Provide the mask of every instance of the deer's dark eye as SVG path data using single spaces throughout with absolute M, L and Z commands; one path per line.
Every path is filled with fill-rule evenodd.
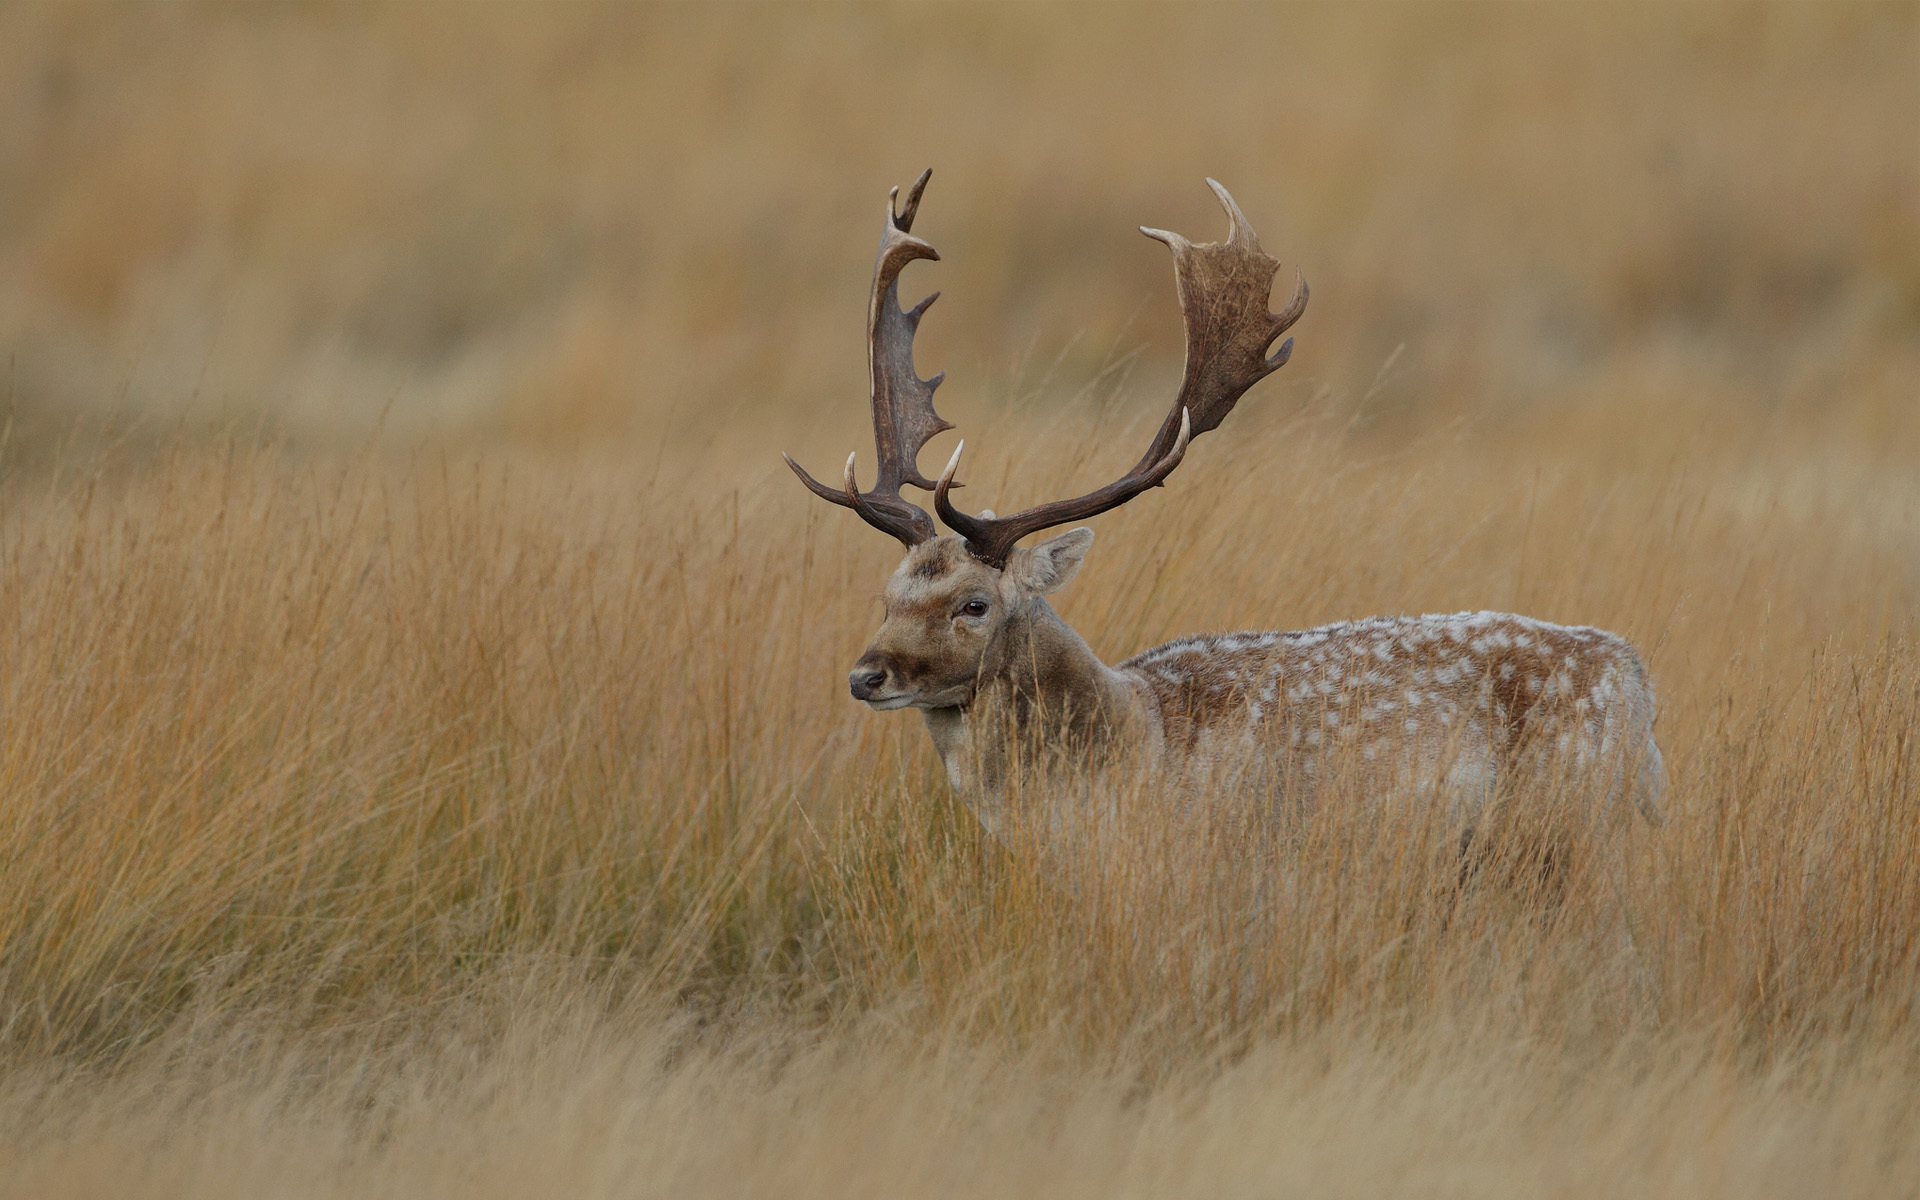
M 990 608 L 986 601 L 977 599 L 969 601 L 962 606 L 960 611 L 963 615 L 976 618 L 985 616 Z

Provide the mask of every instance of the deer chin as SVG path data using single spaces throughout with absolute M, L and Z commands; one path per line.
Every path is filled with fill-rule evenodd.
M 974 688 L 970 685 L 958 685 L 915 698 L 914 706 L 925 710 L 946 709 L 965 709 L 972 703 Z
M 909 694 L 902 693 L 890 696 L 871 698 L 865 701 L 872 710 L 879 711 L 891 711 L 913 706 L 916 698 Z

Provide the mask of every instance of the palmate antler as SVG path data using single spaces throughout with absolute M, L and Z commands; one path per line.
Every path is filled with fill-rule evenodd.
M 1177 293 L 1186 325 L 1186 359 L 1182 383 L 1173 405 L 1143 457 L 1122 479 L 1081 497 L 1050 502 L 1003 517 L 969 515 L 954 508 L 947 495 L 965 443 L 958 446 L 935 489 L 935 508 L 943 522 L 965 538 L 969 553 L 989 565 L 1003 568 L 1016 543 L 1027 535 L 1052 526 L 1085 519 L 1117 507 L 1164 480 L 1181 462 L 1191 438 L 1216 428 L 1251 386 L 1289 361 L 1293 343 L 1290 337 L 1269 357 L 1266 348 L 1302 316 L 1309 296 L 1306 282 L 1297 271 L 1294 294 L 1281 314 L 1268 312 L 1272 280 L 1280 264 L 1262 251 L 1252 228 L 1226 189 L 1213 179 L 1207 180 L 1231 220 L 1226 242 L 1193 244 L 1179 234 L 1142 227 L 1141 232 L 1168 245 L 1175 260 Z
M 1251 227 L 1225 188 L 1208 180 L 1231 220 L 1226 242 L 1196 244 L 1175 233 L 1142 227 L 1142 232 L 1168 245 L 1174 256 L 1177 292 L 1186 325 L 1186 368 L 1175 402 L 1142 459 L 1123 478 L 1082 497 L 1045 503 L 1003 518 L 959 512 L 948 500 L 964 443 L 956 450 L 937 484 L 919 474 L 916 455 L 935 434 L 954 427 L 933 412 L 932 395 L 945 373 L 920 381 L 912 365 L 912 337 L 935 292 L 910 310 L 901 311 L 896 298 L 899 273 L 914 259 L 939 259 L 932 246 L 909 234 L 930 169 L 912 185 L 904 211 L 896 212 L 891 194 L 870 300 L 869 337 L 873 415 L 880 470 L 874 490 L 861 494 L 854 479 L 854 455 L 848 456 L 843 490 L 822 485 L 784 454 L 788 464 L 815 495 L 856 510 L 865 520 L 913 547 L 936 534 L 928 514 L 899 495 L 906 484 L 932 491 L 940 520 L 964 537 L 969 554 L 995 568 L 1003 567 L 1017 542 L 1028 534 L 1111 510 L 1161 482 L 1181 463 L 1191 438 L 1215 429 L 1253 384 L 1288 362 L 1293 343 L 1290 338 L 1269 356 L 1266 349 L 1301 317 L 1308 299 L 1308 288 L 1297 272 L 1293 297 L 1279 315 L 1267 310 L 1278 261 L 1263 253 Z
M 930 492 L 936 485 L 918 472 L 917 454 L 934 435 L 954 427 L 933 411 L 932 394 L 944 379 L 944 371 L 927 380 L 919 379 L 912 362 L 912 339 L 920 320 L 939 293 L 929 295 L 910 310 L 902 310 L 897 299 L 898 278 L 903 269 L 915 259 L 939 260 L 933 246 L 909 235 L 921 197 L 932 171 L 928 168 L 911 187 L 903 210 L 896 210 L 898 188 L 892 189 L 870 295 L 869 344 L 872 412 L 880 474 L 872 491 L 862 493 L 857 489 L 854 453 L 847 458 L 843 489 L 830 488 L 814 479 L 787 454 L 782 457 L 810 491 L 826 500 L 854 509 L 870 524 L 896 537 L 909 548 L 935 537 L 935 526 L 926 511 L 900 497 L 900 487 L 909 484 Z

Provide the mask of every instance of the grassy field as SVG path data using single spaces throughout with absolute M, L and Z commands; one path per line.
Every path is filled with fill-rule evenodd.
M 1027 7 L 10 8 L 0 22 L 0 329 L 11 393 L 0 482 L 0 1194 L 27 1196 L 1894 1195 L 1920 1183 L 1920 299 L 1919 10 L 1914 6 Z M 917 718 L 867 712 L 844 693 L 898 547 L 795 485 L 777 452 L 823 469 L 866 440 L 861 315 L 885 189 L 936 169 L 917 229 L 947 256 L 909 271 L 906 291 L 944 290 L 918 348 L 968 442 L 969 503 L 1004 508 L 1106 481 L 1138 454 L 1180 369 L 1170 270 L 1135 223 L 1217 237 L 1212 174 L 1315 288 L 1293 363 L 1193 450 L 1171 484 L 1110 515 L 1060 609 L 1109 661 L 1187 631 L 1295 627 L 1377 613 L 1496 608 L 1619 630 L 1642 648 L 1660 692 L 1669 820 L 1628 830 L 1619 867 L 1555 897 L 1494 871 L 1465 890 L 1356 795 L 1335 798 L 1279 844 L 1168 840 L 1144 794 L 1099 869 L 1078 885 L 987 840 L 949 790 Z

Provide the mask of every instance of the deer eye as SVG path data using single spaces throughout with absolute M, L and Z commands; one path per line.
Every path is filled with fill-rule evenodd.
M 983 600 L 976 599 L 966 602 L 959 611 L 964 615 L 976 618 L 985 616 L 989 609 L 989 604 Z

